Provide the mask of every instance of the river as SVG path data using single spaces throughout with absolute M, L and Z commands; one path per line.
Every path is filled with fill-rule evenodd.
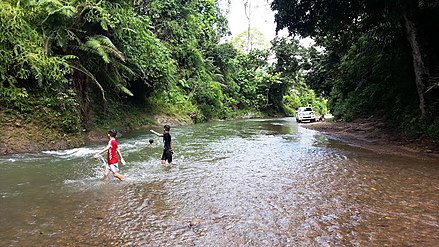
M 293 118 L 224 121 L 175 127 L 171 129 L 176 164 L 173 168 L 160 166 L 161 145 L 148 145 L 148 139 L 161 140 L 146 130 L 136 131 L 124 135 L 118 139 L 127 164 L 121 171 L 129 182 L 102 181 L 102 161 L 91 157 L 106 144 L 75 149 L 0 157 L 0 246 L 439 246 L 439 162 L 393 155 L 385 155 L 351 146 L 298 125 Z

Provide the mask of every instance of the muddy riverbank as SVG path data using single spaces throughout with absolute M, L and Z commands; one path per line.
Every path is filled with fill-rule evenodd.
M 62 150 L 80 147 L 91 144 L 102 143 L 107 140 L 107 135 L 105 130 L 97 128 L 93 128 L 88 130 L 83 130 L 76 133 L 63 133 L 58 130 L 47 128 L 44 123 L 36 121 L 28 121 L 14 115 L 0 115 L 2 118 L 0 125 L 2 132 L 0 136 L 0 155 L 6 155 L 24 153 L 36 153 L 45 150 Z M 139 126 L 134 129 L 148 129 L 159 125 L 168 124 L 175 126 L 184 125 L 189 123 L 182 122 L 173 117 L 162 115 L 157 115 L 153 116 L 148 116 L 150 122 L 155 124 L 144 126 Z M 134 128 L 122 127 L 116 128 L 121 134 L 130 132 Z
M 302 124 L 302 127 L 318 131 L 347 143 L 351 145 L 360 147 L 380 153 L 395 154 L 419 157 L 434 158 L 439 158 L 439 142 L 436 140 L 432 140 L 425 138 L 421 138 L 415 139 L 407 137 L 400 132 L 387 126 L 381 121 L 373 119 L 358 119 L 351 122 L 343 122 L 333 121 L 309 123 Z

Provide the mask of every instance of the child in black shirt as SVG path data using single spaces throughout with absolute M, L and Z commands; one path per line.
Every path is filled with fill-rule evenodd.
M 171 142 L 170 128 L 172 128 L 168 125 L 165 125 L 164 127 L 163 134 L 161 134 L 153 130 L 151 130 L 149 131 L 160 137 L 163 137 L 164 147 L 163 153 L 161 159 L 161 164 L 165 166 L 167 160 L 171 167 L 172 166 L 173 166 L 172 160 L 173 156 L 172 141 Z

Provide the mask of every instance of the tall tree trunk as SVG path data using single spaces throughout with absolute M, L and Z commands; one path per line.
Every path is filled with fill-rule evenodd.
M 90 120 L 90 108 L 89 101 L 87 93 L 88 87 L 87 89 L 88 82 L 87 84 L 88 77 L 86 77 L 81 74 L 79 76 L 77 73 L 77 77 L 74 80 L 77 95 L 79 104 L 80 111 L 81 115 L 82 125 L 83 128 L 88 130 L 89 129 L 91 125 Z
M 252 50 L 251 43 L 251 10 L 252 6 L 251 5 L 251 0 L 245 0 L 244 5 L 245 14 L 248 21 L 247 30 L 247 52 L 249 52 Z
M 418 38 L 418 31 L 415 23 L 412 18 L 413 16 L 406 12 L 403 16 L 405 24 L 406 33 L 407 35 L 407 39 L 410 44 L 412 50 L 413 64 L 415 76 L 415 81 L 419 98 L 419 108 L 421 112 L 421 118 L 425 117 L 425 99 L 424 97 L 425 89 L 429 79 L 429 74 L 428 70 L 425 65 L 422 58 L 422 53 L 420 45 Z

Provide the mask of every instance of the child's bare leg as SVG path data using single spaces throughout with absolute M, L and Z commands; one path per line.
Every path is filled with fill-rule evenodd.
M 120 181 L 124 181 L 125 179 L 126 178 L 122 175 L 118 173 L 113 173 L 114 177 L 118 178 Z
M 107 168 L 104 172 L 104 179 L 103 177 L 104 181 L 108 181 L 109 179 L 109 172 L 110 172 Z

